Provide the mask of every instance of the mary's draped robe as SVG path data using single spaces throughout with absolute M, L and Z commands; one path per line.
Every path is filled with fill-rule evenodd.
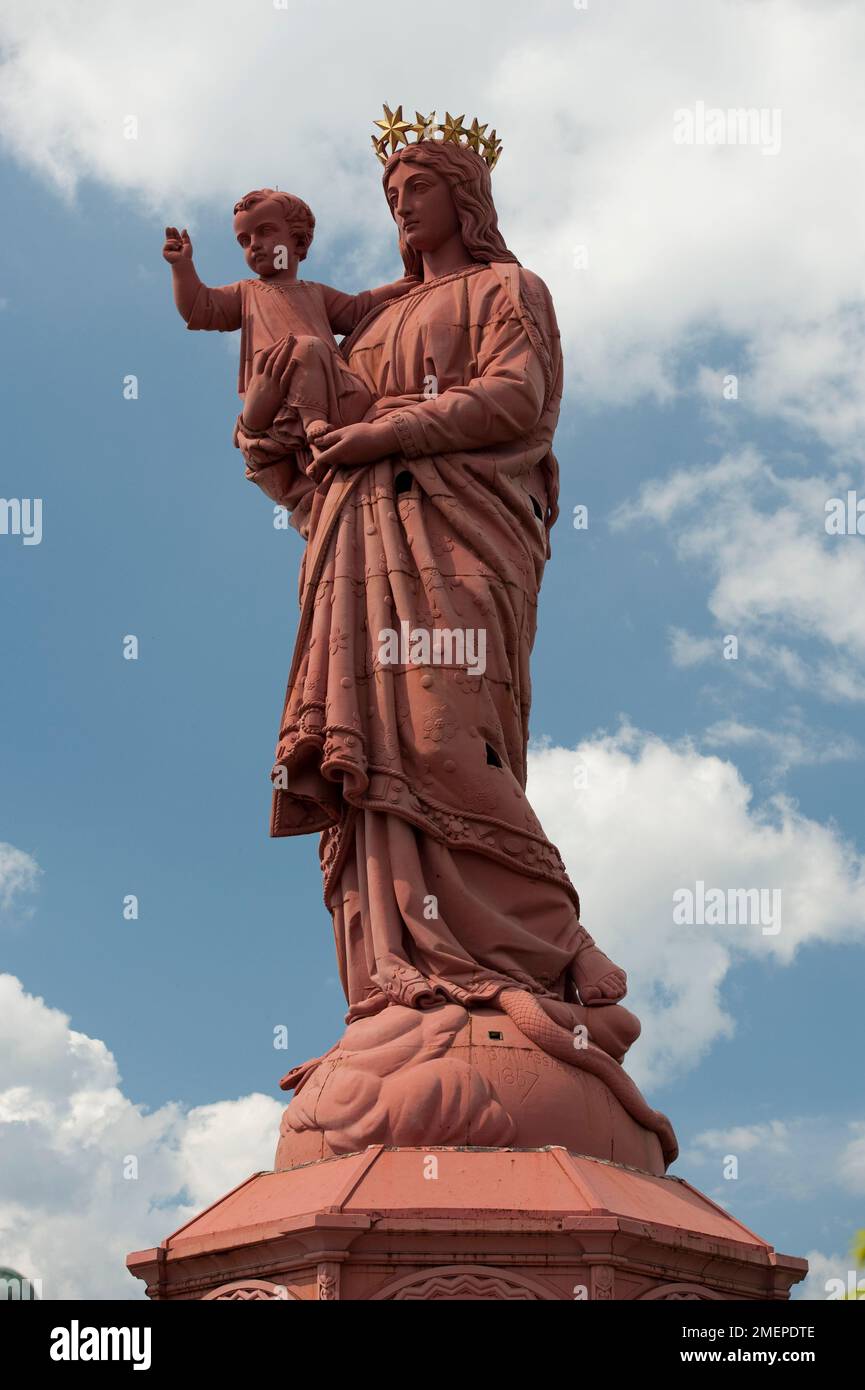
M 580 936 L 578 896 L 525 795 L 530 684 L 529 661 L 536 630 L 538 594 L 557 508 L 558 470 L 551 448 L 562 392 L 562 355 L 552 302 L 542 280 L 513 264 L 477 264 L 426 283 L 368 315 L 341 348 L 377 400 L 367 419 L 390 417 L 403 454 L 360 469 L 338 471 L 316 489 L 275 434 L 236 431 L 250 477 L 275 501 L 286 506 L 307 544 L 300 579 L 301 618 L 276 751 L 271 832 L 277 836 L 321 831 L 321 861 L 350 1021 L 395 1003 L 424 1008 L 440 1000 L 490 1005 L 504 988 L 527 990 L 565 1027 L 581 1016 L 572 965 Z M 410 629 L 486 632 L 486 667 L 481 675 L 456 665 L 383 664 L 381 634 L 404 624 Z

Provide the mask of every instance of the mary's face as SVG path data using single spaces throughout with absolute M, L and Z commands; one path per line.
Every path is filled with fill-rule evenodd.
M 427 167 L 400 160 L 388 180 L 386 195 L 402 237 L 412 249 L 418 252 L 433 252 L 459 232 L 460 224 L 447 182 Z

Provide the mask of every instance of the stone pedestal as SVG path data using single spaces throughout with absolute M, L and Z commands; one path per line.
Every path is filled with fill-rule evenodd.
M 290 1168 L 255 1174 L 156 1247 L 128 1256 L 129 1271 L 146 1282 L 149 1297 L 162 1300 L 599 1300 L 783 1300 L 807 1271 L 806 1261 L 781 1254 L 684 1180 L 570 1152 L 566 1148 L 388 1147 L 374 1144 L 362 1152 L 319 1159 Z

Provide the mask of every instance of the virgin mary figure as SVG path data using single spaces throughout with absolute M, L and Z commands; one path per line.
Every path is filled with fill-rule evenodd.
M 599 1052 L 615 1071 L 640 1025 L 619 1002 L 626 992 L 625 973 L 603 954 L 581 924 L 579 895 L 525 795 L 531 686 L 528 666 L 536 629 L 538 595 L 557 511 L 558 467 L 551 448 L 563 391 L 560 339 L 550 292 L 509 250 L 498 228 L 487 160 L 466 142 L 421 138 L 387 156 L 382 181 L 407 273 L 418 281 L 414 290 L 371 311 L 341 344 L 342 355 L 375 398 L 364 420 L 325 435 L 314 482 L 306 472 L 310 460 L 276 430 L 249 430 L 240 416 L 235 434 L 251 480 L 290 514 L 306 545 L 300 579 L 300 620 L 273 766 L 272 836 L 320 832 L 320 858 L 349 1023 L 397 1005 L 425 1011 L 445 1003 L 504 1008 L 538 1045 L 578 1067 Z M 485 663 L 459 661 L 459 634 L 485 637 Z M 592 1044 L 580 1054 L 572 1030 L 582 1023 Z M 269 362 L 257 368 L 264 390 Z M 402 637 L 395 661 L 392 633 Z

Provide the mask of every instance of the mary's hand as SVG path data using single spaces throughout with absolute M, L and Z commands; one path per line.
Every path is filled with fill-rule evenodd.
M 400 451 L 400 445 L 392 425 L 384 419 L 376 422 L 362 422 L 335 429 L 324 435 L 316 443 L 315 454 L 318 461 L 328 467 L 353 467 L 376 462 Z

